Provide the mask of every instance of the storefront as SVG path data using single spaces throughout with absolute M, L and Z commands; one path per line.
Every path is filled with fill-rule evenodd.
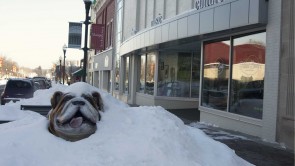
M 256 30 L 265 30 L 266 20 L 266 1 L 232 0 L 228 1 L 218 1 L 219 3 L 211 3 L 204 6 L 202 1 L 197 1 L 194 5 L 194 9 L 175 16 L 165 20 L 160 15 L 151 21 L 151 27 L 144 29 L 123 42 L 120 48 L 120 54 L 122 58 L 122 79 L 123 83 L 122 92 L 127 98 L 127 102 L 131 104 L 144 105 L 160 105 L 168 109 L 187 108 L 198 108 L 200 90 L 201 70 L 202 47 L 206 41 L 212 38 L 228 38 L 228 43 L 235 34 L 239 35 L 251 33 L 252 29 Z M 223 64 L 227 73 L 229 78 L 229 57 L 230 49 L 229 45 L 224 52 L 224 57 L 227 52 L 227 64 Z M 204 107 L 206 98 L 201 97 L 203 103 L 200 105 Z M 226 110 L 227 100 L 226 98 L 224 106 Z M 214 65 L 211 61 L 207 66 Z M 239 10 L 237 15 L 232 13 Z M 211 89 L 210 95 L 214 94 Z M 125 10 L 124 14 L 129 14 Z M 146 3 L 147 7 L 151 5 Z M 227 95 L 227 92 L 221 95 Z M 227 88 L 222 91 L 229 90 Z M 247 59 L 240 59 L 243 61 Z M 223 82 L 227 83 L 225 79 Z
M 168 109 L 187 109 L 194 108 L 200 110 L 200 121 L 216 125 L 224 128 L 238 131 L 260 137 L 273 142 L 281 135 L 277 129 L 277 121 L 279 98 L 279 80 L 281 45 L 281 22 L 282 2 L 273 0 L 220 0 L 216 1 L 204 0 L 186 1 L 182 0 L 165 2 L 160 1 L 120 0 L 117 10 L 117 18 L 120 22 L 117 33 L 118 37 L 116 48 L 116 70 L 120 69 L 116 76 L 118 83 L 117 95 L 122 96 L 127 103 L 139 105 L 158 105 Z
M 94 86 L 104 90 L 108 92 L 111 92 L 112 84 L 111 76 L 112 70 L 112 49 L 110 49 L 103 52 L 101 52 L 97 55 L 93 56 L 89 59 L 89 68 L 88 73 L 89 79 L 89 83 Z

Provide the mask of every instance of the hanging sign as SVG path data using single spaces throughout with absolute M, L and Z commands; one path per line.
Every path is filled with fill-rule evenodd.
M 68 48 L 76 48 L 80 49 L 81 47 L 82 30 L 82 23 L 69 22 L 71 23 L 69 23 L 69 27 L 68 44 Z
M 90 32 L 91 38 L 91 46 L 89 46 L 93 49 L 102 51 L 104 48 L 104 43 L 105 29 L 103 24 L 92 24 L 91 27 L 91 34 Z

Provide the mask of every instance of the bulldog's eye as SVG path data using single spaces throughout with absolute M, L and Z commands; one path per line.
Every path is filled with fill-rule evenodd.
M 93 103 L 93 101 L 91 97 L 87 96 L 83 96 L 83 98 L 87 100 L 89 103 Z
M 64 102 L 66 102 L 73 98 L 72 96 L 65 96 L 64 98 Z

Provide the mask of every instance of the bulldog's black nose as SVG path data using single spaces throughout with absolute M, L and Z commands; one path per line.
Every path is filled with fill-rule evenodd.
M 77 100 L 79 101 L 74 101 L 72 102 L 74 106 L 75 105 L 85 105 L 85 103 L 86 102 L 82 101 Z

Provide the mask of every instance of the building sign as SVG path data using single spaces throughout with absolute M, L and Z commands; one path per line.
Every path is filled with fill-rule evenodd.
M 93 49 L 98 50 L 103 50 L 104 48 L 104 43 L 105 29 L 103 24 L 92 24 L 91 27 L 91 46 L 89 46 Z
M 81 44 L 82 30 L 82 23 L 78 23 L 70 22 L 69 25 L 69 29 L 68 44 L 68 48 L 79 48 L 79 49 L 81 48 Z
M 159 13 L 159 17 L 158 15 L 154 20 L 151 21 L 151 26 L 157 25 L 162 23 L 162 18 L 163 18 Z
M 216 4 L 224 2 L 226 0 L 196 0 L 195 4 L 195 8 L 198 10 L 211 6 L 215 5 Z

